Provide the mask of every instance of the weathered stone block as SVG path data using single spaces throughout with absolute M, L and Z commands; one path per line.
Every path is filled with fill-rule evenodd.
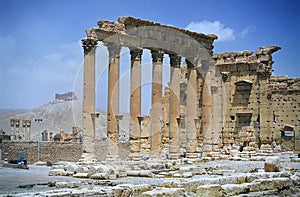
M 199 186 L 197 189 L 197 193 L 196 191 L 197 196 L 202 197 L 213 197 L 211 196 L 217 197 L 221 197 L 223 196 L 222 187 L 220 185 L 216 184 L 211 184 L 213 185 L 205 185 Z
M 72 176 L 75 178 L 89 178 L 89 173 L 77 173 Z
M 89 173 L 89 168 L 84 166 L 78 166 L 77 171 L 75 172 L 80 173 Z
M 118 185 L 112 188 L 112 196 L 117 197 L 131 197 L 132 195 L 132 190 L 131 188 L 127 186 L 122 186 Z
M 90 176 L 92 177 L 90 178 L 95 179 L 109 179 L 109 174 L 105 173 L 97 173 Z
M 278 157 L 267 157 L 265 161 L 264 168 L 265 172 L 279 172 L 281 168 L 280 163 L 280 158 Z
M 67 176 L 67 172 L 63 169 L 52 169 L 50 170 L 48 175 L 51 176 Z
M 73 172 L 71 173 L 77 172 L 78 166 L 75 164 L 68 164 L 63 168 L 68 172 Z
M 139 176 L 140 174 L 141 173 L 137 170 L 130 170 L 126 172 L 127 174 L 127 176 Z
M 183 187 L 182 182 L 178 180 L 169 180 L 171 181 L 167 181 L 163 182 L 160 186 L 162 187 L 173 188 L 178 188 Z
M 186 178 L 190 178 L 194 176 L 193 175 L 191 172 L 184 172 L 183 174 L 182 172 L 182 177 Z
M 142 193 L 141 197 L 163 197 L 161 196 L 170 197 L 183 197 L 185 196 L 184 189 L 182 188 L 156 188 L 156 189 Z
M 77 188 L 81 185 L 80 184 L 79 182 L 56 182 L 55 185 L 55 187 L 60 188 Z
M 142 170 L 139 172 L 139 176 L 144 177 L 153 177 L 153 175 L 152 171 L 148 170 Z
M 191 171 L 191 168 L 188 166 L 182 166 L 184 167 L 180 167 L 179 170 L 181 172 L 186 172 Z
M 278 190 L 289 187 L 292 185 L 292 181 L 288 178 L 271 178 L 267 179 L 259 179 L 254 181 L 254 183 L 259 183 L 259 186 L 260 190 L 269 190 L 276 189 Z
M 132 197 L 139 197 L 143 194 L 142 193 L 152 190 L 152 186 L 148 184 L 133 185 L 131 184 L 121 184 L 118 186 L 122 187 L 126 187 L 131 188 L 132 193 Z
M 243 184 L 230 184 L 222 185 L 223 192 L 225 196 L 233 196 L 238 195 L 244 193 L 249 193 L 250 191 L 251 183 L 245 183 Z

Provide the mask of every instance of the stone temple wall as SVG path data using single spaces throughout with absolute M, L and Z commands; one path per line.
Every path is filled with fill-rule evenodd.
M 215 54 L 214 57 L 218 66 L 219 70 L 222 75 L 222 86 L 223 108 L 218 110 L 223 114 L 223 129 L 221 133 L 221 146 L 247 146 L 254 145 L 253 142 L 256 142 L 259 137 L 259 130 L 257 125 L 259 118 L 260 110 L 259 112 L 260 89 L 260 85 L 257 71 L 259 63 L 256 60 L 255 56 L 251 56 L 253 52 L 247 51 L 234 53 Z
M 40 161 L 48 162 L 69 161 L 77 162 L 81 158 L 82 152 L 82 144 L 75 142 L 40 142 Z M 28 163 L 30 164 L 34 163 L 38 161 L 38 145 L 37 141 L 18 142 L 14 141 L 5 141 L 0 144 L 0 149 L 2 152 L 0 158 L 10 160 L 16 160 L 17 156 L 17 151 L 26 151 L 28 156 Z M 105 159 L 108 153 L 107 149 L 108 145 L 107 141 L 98 141 L 100 142 L 95 142 L 96 158 L 101 161 Z M 120 143 L 118 144 L 120 155 L 120 160 L 126 160 L 130 152 L 129 146 L 128 142 L 124 143 Z
M 286 76 L 272 76 L 270 80 L 269 87 L 269 92 L 270 106 L 271 110 L 270 117 L 272 124 L 271 128 L 274 139 L 277 144 L 281 144 L 283 150 L 300 150 L 299 144 L 300 136 L 299 137 L 300 129 L 300 92 L 300 78 L 289 78 Z
M 214 54 L 213 56 L 222 76 L 222 86 L 223 108 L 218 110 L 224 115 L 222 133 L 220 137 L 222 140 L 221 146 L 226 147 L 236 146 L 250 151 L 267 144 L 270 148 L 280 144 L 283 151 L 294 150 L 300 150 L 299 141 L 299 134 L 300 130 L 299 125 L 300 87 L 299 78 L 292 79 L 285 76 L 272 76 L 272 53 L 276 52 L 281 47 L 272 46 L 268 47 L 262 47 L 257 50 L 255 54 L 251 51 L 235 52 L 219 54 Z
M 82 143 L 68 142 L 61 143 L 59 142 L 40 142 L 40 160 L 47 162 L 70 161 L 78 161 L 82 154 Z M 28 158 L 27 158 L 29 165 L 38 161 L 38 144 L 36 141 L 20 142 L 5 141 L 5 142 L 0 143 L 0 148 L 2 151 L 2 159 L 13 160 L 17 160 L 17 154 L 16 156 L 17 151 L 26 151 Z

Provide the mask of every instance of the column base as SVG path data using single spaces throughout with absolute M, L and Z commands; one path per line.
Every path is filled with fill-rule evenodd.
M 170 153 L 169 155 L 169 159 L 173 160 L 178 159 L 179 159 L 181 155 L 178 153 Z
M 262 144 L 260 148 L 259 152 L 264 153 L 269 153 L 269 154 L 273 152 L 272 149 L 271 145 L 269 144 Z
M 159 152 L 151 152 L 150 155 L 151 158 L 158 159 L 162 156 L 161 155 Z
M 140 153 L 136 152 L 137 153 L 130 153 L 128 156 L 128 160 L 135 161 L 140 161 L 142 159 L 142 155 Z
M 109 163 L 113 163 L 119 161 L 120 161 L 119 156 L 118 155 L 114 156 L 110 155 L 107 155 L 105 161 Z
M 140 140 L 135 140 L 131 139 L 130 142 L 130 150 L 132 153 L 136 153 L 140 152 Z
M 199 153 L 186 153 L 186 157 L 188 158 L 195 159 L 200 157 Z
M 82 164 L 88 164 L 95 163 L 97 162 L 96 155 L 95 157 L 94 153 L 84 153 L 81 155 L 81 159 L 79 159 L 79 163 Z

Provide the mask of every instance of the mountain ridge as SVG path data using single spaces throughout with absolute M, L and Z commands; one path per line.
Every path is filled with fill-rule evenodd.
M 31 120 L 31 140 L 37 140 L 41 132 L 45 130 L 54 134 L 64 131 L 67 133 L 72 133 L 72 127 L 75 126 L 82 128 L 82 100 L 73 100 L 71 101 L 61 101 L 49 102 L 36 108 L 32 109 L 12 110 L 0 111 L 0 130 L 2 130 L 7 134 L 11 134 L 10 119 L 13 118 L 21 119 L 26 119 Z M 96 120 L 96 139 L 101 139 L 106 138 L 106 112 L 100 110 L 96 110 L 99 112 L 99 116 Z M 122 121 L 120 121 L 120 133 L 128 134 L 129 126 L 129 115 L 124 113 L 124 117 Z M 21 124 L 20 129 L 21 131 Z

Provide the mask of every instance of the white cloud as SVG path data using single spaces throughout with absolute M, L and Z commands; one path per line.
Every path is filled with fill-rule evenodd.
M 241 37 L 243 38 L 250 32 L 255 30 L 255 26 L 251 25 L 249 27 L 248 25 L 245 29 L 244 28 L 240 34 Z
M 207 34 L 214 34 L 218 36 L 218 40 L 216 41 L 228 41 L 235 40 L 235 34 L 232 28 L 227 27 L 219 21 L 214 21 L 212 22 L 208 21 L 204 20 L 206 21 L 196 22 L 192 22 L 185 28 L 191 31 Z

